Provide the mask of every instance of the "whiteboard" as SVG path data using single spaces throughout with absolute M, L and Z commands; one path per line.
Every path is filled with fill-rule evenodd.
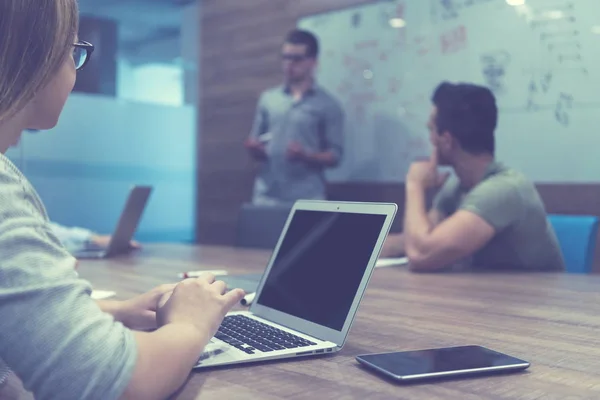
M 494 91 L 499 108 L 499 124 L 496 134 L 496 155 L 499 160 L 525 173 L 529 178 L 538 182 L 581 182 L 598 181 L 600 174 L 600 131 L 600 0 L 521 0 L 522 5 L 514 6 L 507 4 L 517 0 L 392 0 L 299 19 L 298 26 L 316 33 L 321 45 L 317 81 L 340 100 L 346 113 L 346 144 L 343 163 L 327 173 L 330 181 L 375 181 L 402 182 L 410 164 L 415 158 L 428 155 L 430 148 L 426 123 L 430 113 L 432 92 L 441 81 L 467 82 L 485 85 Z

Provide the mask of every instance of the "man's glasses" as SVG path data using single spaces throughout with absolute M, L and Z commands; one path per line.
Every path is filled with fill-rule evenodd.
M 308 58 L 306 55 L 298 54 L 287 54 L 283 53 L 282 55 L 281 53 L 281 59 L 284 61 L 299 62 L 303 61 Z
M 92 54 L 94 50 L 94 45 L 88 42 L 83 41 L 79 41 L 79 42 L 72 45 L 74 46 L 73 53 L 73 57 L 75 64 L 76 70 L 81 70 L 89 61 Z

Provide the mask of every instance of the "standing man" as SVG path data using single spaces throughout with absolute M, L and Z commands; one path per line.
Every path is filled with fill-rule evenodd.
M 343 126 L 344 118 L 342 108 L 332 95 L 316 84 L 314 77 L 319 49 L 317 38 L 312 33 L 302 30 L 293 30 L 288 34 L 282 47 L 281 58 L 285 81 L 283 85 L 272 88 L 262 93 L 259 100 L 251 133 L 244 145 L 253 157 L 262 163 L 254 186 L 253 203 L 259 205 L 291 204 L 299 199 L 326 199 L 325 169 L 338 165 L 343 154 Z

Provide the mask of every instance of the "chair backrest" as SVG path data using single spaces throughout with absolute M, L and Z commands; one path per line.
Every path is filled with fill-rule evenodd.
M 574 273 L 587 273 L 591 272 L 593 265 L 594 252 L 598 227 L 599 218 L 595 216 L 581 215 L 564 215 L 550 214 L 548 218 L 553 227 L 559 242 L 566 266 L 567 272 Z
M 241 207 L 238 219 L 235 245 L 239 247 L 246 247 L 268 249 L 274 249 L 287 220 L 292 206 L 260 206 L 246 203 Z

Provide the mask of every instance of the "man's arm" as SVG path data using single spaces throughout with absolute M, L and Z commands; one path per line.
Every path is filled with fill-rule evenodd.
M 261 134 L 267 133 L 269 128 L 268 123 L 267 111 L 264 105 L 264 94 L 262 94 L 259 99 L 255 113 L 255 115 L 251 131 L 249 137 L 245 142 L 245 146 L 253 158 L 259 161 L 263 161 L 268 158 L 265 145 L 259 138 Z
M 394 234 L 389 234 L 385 241 L 381 252 L 380 257 L 384 258 L 387 257 L 400 257 L 405 256 L 405 237 L 403 233 L 392 233 Z M 427 215 L 431 225 L 434 226 L 438 225 L 444 218 L 444 214 L 438 209 L 432 208 Z
M 326 167 L 334 167 L 338 165 L 343 155 L 344 143 L 344 113 L 341 107 L 337 102 L 327 110 L 325 115 L 324 128 L 324 146 L 326 150 L 322 152 L 314 154 L 309 157 L 309 162 L 317 163 Z
M 495 234 L 509 225 L 518 218 L 520 196 L 509 186 L 504 185 L 499 181 L 474 189 L 474 193 L 470 193 L 459 211 L 449 217 L 434 228 L 425 217 L 424 210 L 425 197 L 424 190 L 419 184 L 413 184 L 407 185 L 407 203 L 405 220 L 406 244 L 406 250 L 412 269 L 420 271 L 432 271 L 440 269 L 475 253 L 489 242 Z
M 305 151 L 299 143 L 291 143 L 288 148 L 288 156 L 292 159 L 297 159 L 316 167 L 334 167 L 338 165 L 343 155 L 344 139 L 344 114 L 340 106 L 336 103 L 326 110 L 322 127 L 322 131 L 324 142 L 322 151 L 311 153 Z
M 78 227 L 68 227 L 52 222 L 48 222 L 54 234 L 69 251 L 74 251 L 83 249 L 86 242 L 90 241 L 94 234 L 95 233 L 90 230 Z
M 329 150 L 327 151 L 319 152 L 310 154 L 310 153 L 305 154 L 303 160 L 307 163 L 311 165 L 318 166 L 332 167 L 336 166 L 339 162 L 339 158 L 334 151 Z

